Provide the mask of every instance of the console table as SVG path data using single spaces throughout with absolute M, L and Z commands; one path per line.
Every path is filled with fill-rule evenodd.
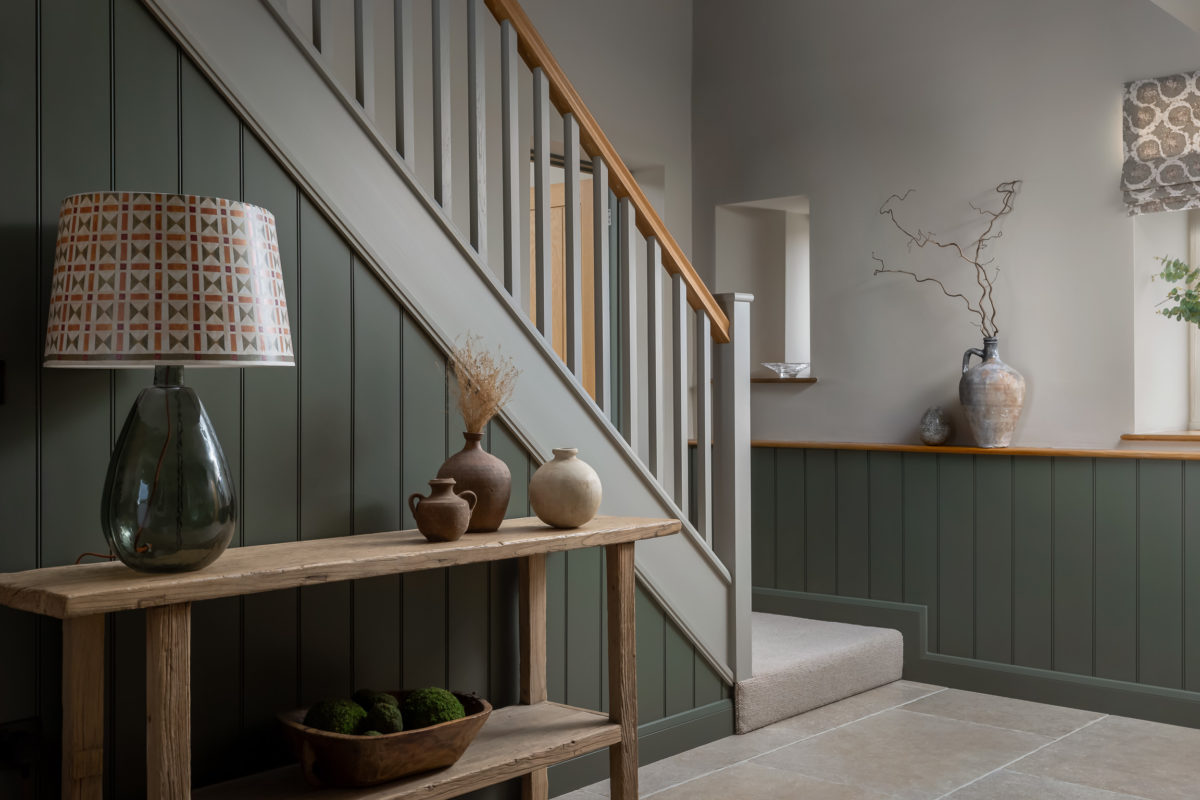
M 612 798 L 626 800 L 637 798 L 637 712 L 635 655 L 634 542 L 680 531 L 680 522 L 670 519 L 598 517 L 583 527 L 567 530 L 550 529 L 534 518 L 507 520 L 497 533 L 467 535 L 455 542 L 428 542 L 416 531 L 390 532 L 229 549 L 214 564 L 197 572 L 155 575 L 134 572 L 119 562 L 46 568 L 0 575 L 0 605 L 63 619 L 63 798 L 101 800 L 103 781 L 105 613 L 146 608 L 148 797 L 173 800 L 190 797 L 190 657 L 191 603 L 195 601 L 519 557 L 521 705 L 495 710 L 463 758 L 449 768 L 366 789 L 313 789 L 304 782 L 296 765 L 205 788 L 198 796 L 259 799 L 318 797 L 328 800 L 396 800 L 400 798 L 447 798 L 519 776 L 524 780 L 523 798 L 543 800 L 548 796 L 547 766 L 609 746 Z M 548 702 L 546 683 L 546 553 L 603 545 L 606 549 L 610 714 Z

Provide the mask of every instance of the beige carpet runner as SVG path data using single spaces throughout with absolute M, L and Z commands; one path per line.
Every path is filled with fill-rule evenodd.
M 752 648 L 753 658 L 753 677 L 736 684 L 737 733 L 744 733 L 902 678 L 903 640 L 897 630 L 828 622 L 756 612 L 753 616 Z

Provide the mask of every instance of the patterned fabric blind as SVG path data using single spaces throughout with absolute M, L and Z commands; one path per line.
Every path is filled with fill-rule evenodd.
M 1123 112 L 1124 142 L 1124 160 L 1122 180 L 1125 202 L 1130 215 L 1163 211 L 1200 209 L 1200 71 L 1132 82 L 1125 85 Z

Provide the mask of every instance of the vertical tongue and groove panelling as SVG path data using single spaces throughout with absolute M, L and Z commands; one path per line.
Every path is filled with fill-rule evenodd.
M 0 131 L 0 176 L 9 190 L 0 202 L 0 240 L 4 245 L 9 290 L 0 299 L 0 357 L 5 363 L 5 398 L 0 410 L 0 501 L 6 525 L 0 544 L 0 572 L 71 563 L 81 552 L 103 550 L 98 501 L 112 442 L 149 371 L 41 370 L 40 358 L 59 201 L 68 194 L 95 189 L 179 191 L 227 196 L 263 205 L 275 213 L 299 363 L 294 369 L 188 370 L 213 420 L 238 485 L 241 525 L 234 547 L 411 526 L 400 500 L 421 485 L 460 442 L 461 425 L 447 390 L 446 357 L 370 272 L 137 0 L 82 4 L 15 0 L 0 5 L 0 104 L 6 123 Z M 503 564 L 292 590 L 195 604 L 193 621 L 194 777 L 197 785 L 270 767 L 290 757 L 276 733 L 275 712 L 365 684 L 440 683 L 479 690 L 498 704 L 515 700 L 516 593 L 513 564 Z M 580 551 L 556 564 L 550 581 L 561 588 L 562 625 L 549 646 L 561 665 L 555 698 L 592 706 L 605 705 L 603 569 L 599 555 Z M 144 797 L 145 691 L 144 613 L 110 615 L 106 786 L 111 798 Z M 52 742 L 60 726 L 59 676 L 61 623 L 0 608 L 0 634 L 6 646 L 5 681 L 0 686 L 0 728 L 38 729 Z M 648 719 L 723 700 L 727 689 L 647 596 L 638 606 L 664 667 L 649 658 L 639 673 Z M 502 424 L 491 425 L 487 444 L 510 465 L 514 481 L 509 516 L 524 516 L 531 457 Z M 57 759 L 46 749 L 30 778 L 41 798 L 58 797 Z M 19 794 L 24 781 L 18 772 L 0 769 L 0 795 Z M 528 220 L 517 218 L 517 251 L 527 252 Z M 487 144 L 499 167 L 500 135 Z M 500 213 L 488 214 L 500 242 Z M 493 269 L 503 267 L 502 248 L 496 245 Z

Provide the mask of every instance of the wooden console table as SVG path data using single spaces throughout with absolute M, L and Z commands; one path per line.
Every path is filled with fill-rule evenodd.
M 609 746 L 612 797 L 627 800 L 637 798 L 637 712 L 635 655 L 634 542 L 674 533 L 681 529 L 678 520 L 599 517 L 579 529 L 552 530 L 533 518 L 508 520 L 496 534 L 468 534 L 455 543 L 429 543 L 416 531 L 391 532 L 229 549 L 210 567 L 196 572 L 162 575 L 137 574 L 118 562 L 48 568 L 0 575 L 0 605 L 63 619 L 63 798 L 101 800 L 103 783 L 105 613 L 146 608 L 147 700 L 147 782 L 149 798 L 176 800 L 190 797 L 190 643 L 192 602 L 304 586 L 519 557 L 521 705 L 496 710 L 466 753 L 453 767 L 362 790 L 312 789 L 306 785 L 296 765 L 209 787 L 199 793 L 202 797 L 274 799 L 316 796 L 328 800 L 392 800 L 400 798 L 447 798 L 513 778 L 524 778 L 523 798 L 542 800 L 548 797 L 547 766 Z M 608 715 L 546 701 L 546 553 L 593 546 L 606 547 L 610 710 Z

